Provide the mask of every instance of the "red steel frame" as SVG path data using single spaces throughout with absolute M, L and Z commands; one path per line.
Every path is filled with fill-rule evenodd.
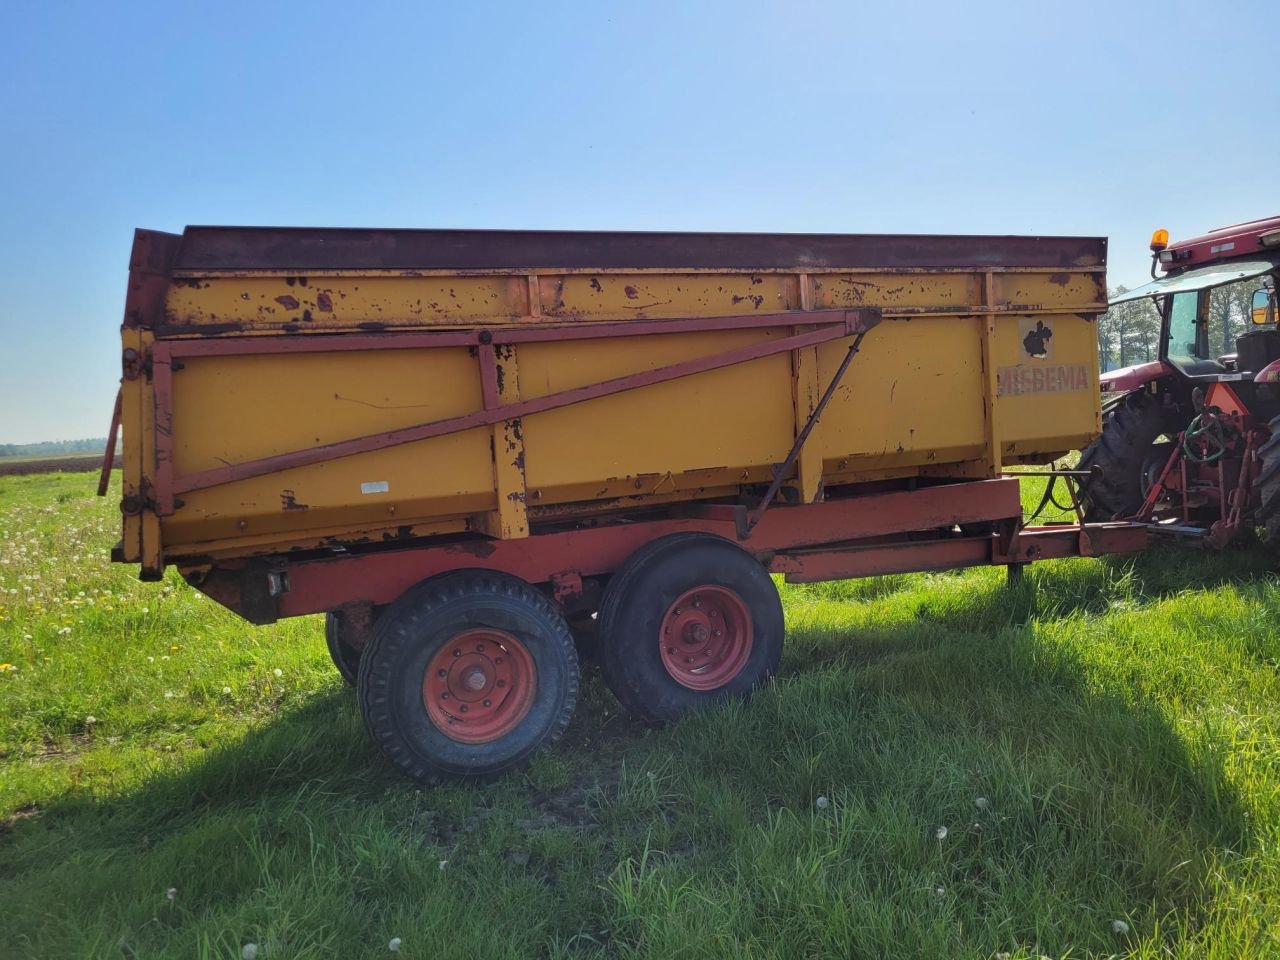
M 410 587 L 430 577 L 453 570 L 473 568 L 503 571 L 533 583 L 551 583 L 558 600 L 569 601 L 582 591 L 582 578 L 609 575 L 646 542 L 675 533 L 704 532 L 731 540 L 789 580 L 800 582 L 987 564 L 1019 565 L 1039 559 L 1136 551 L 1146 546 L 1147 528 L 1131 523 L 1089 525 L 1087 538 L 1078 524 L 1020 528 L 1022 513 L 1018 479 L 1004 478 L 857 496 L 807 505 L 780 506 L 766 513 L 749 530 L 747 508 L 735 505 L 689 505 L 684 516 L 538 534 L 515 540 L 478 539 L 298 560 L 278 559 L 231 561 L 209 568 L 186 568 L 183 575 L 206 594 L 255 623 L 347 607 L 366 609 L 392 602 Z M 947 532 L 954 524 L 993 522 L 995 534 L 973 537 L 950 536 Z
M 159 515 L 172 515 L 180 494 L 289 469 L 455 433 L 848 337 L 864 333 L 879 322 L 879 310 L 859 309 L 590 324 L 556 324 L 535 327 L 368 335 L 313 335 L 305 337 L 157 341 L 151 349 L 156 411 L 156 461 L 155 498 Z M 172 376 L 176 365 L 189 358 L 451 347 L 474 348 L 481 382 L 482 408 L 472 413 L 179 476 L 174 473 Z M 799 326 L 817 329 L 505 405 L 499 403 L 497 349 L 522 343 Z

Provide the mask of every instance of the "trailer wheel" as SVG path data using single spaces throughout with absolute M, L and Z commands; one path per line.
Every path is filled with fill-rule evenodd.
M 353 646 L 344 639 L 343 631 L 342 614 L 328 611 L 325 615 L 325 637 L 330 657 L 344 680 L 351 685 L 356 685 L 362 650 Z
M 1257 450 L 1260 467 L 1256 484 L 1260 497 L 1257 518 L 1262 527 L 1261 534 L 1263 542 L 1272 548 L 1280 548 L 1280 415 L 1270 420 L 1269 427 L 1271 435 Z
M 567 726 L 577 698 L 579 679 L 578 661 L 568 627 L 554 604 L 530 585 L 510 575 L 485 571 L 462 571 L 435 578 L 408 591 L 379 617 L 361 660 L 358 688 L 361 712 L 372 737 L 400 770 L 419 782 L 488 779 L 526 764 L 537 751 L 555 741 Z
M 1157 400 L 1149 394 L 1142 392 L 1128 396 L 1118 404 L 1104 422 L 1101 436 L 1082 453 L 1078 468 L 1085 471 L 1096 465 L 1102 469 L 1101 478 L 1083 483 L 1081 493 L 1087 521 L 1105 521 L 1134 514 L 1141 508 L 1146 492 L 1143 483 L 1144 471 L 1152 446 L 1164 431 L 1164 419 Z
M 653 723 L 672 721 L 690 711 L 727 698 L 745 696 L 772 675 L 780 659 L 784 633 L 783 614 L 777 590 L 770 576 L 756 560 L 729 541 L 706 534 L 681 534 L 657 540 L 634 554 L 609 585 L 600 616 L 601 644 L 599 657 L 604 678 L 624 708 L 636 718 Z

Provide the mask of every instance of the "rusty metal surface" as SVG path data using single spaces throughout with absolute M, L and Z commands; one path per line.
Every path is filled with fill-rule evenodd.
M 1028 527 L 1019 531 L 1008 551 L 1001 550 L 997 547 L 992 558 L 992 563 L 1020 563 L 1040 560 L 1081 556 L 1080 535 L 1083 529 L 1087 534 L 1091 555 L 1098 555 L 1137 552 L 1146 548 L 1149 538 L 1147 525 L 1138 523 L 1115 522 L 1089 525 L 1083 528 L 1075 524 Z
M 784 574 L 788 583 L 805 583 L 902 573 L 946 570 L 991 563 L 992 538 L 947 538 L 878 545 L 870 545 L 856 549 L 821 551 L 776 557 L 770 567 L 771 572 Z
M 99 497 L 105 496 L 108 491 L 111 471 L 116 464 L 116 450 L 122 410 L 122 390 L 118 389 L 113 408 L 108 435 L 100 472 L 99 481 L 96 492 Z
M 1105 264 L 1106 238 L 1010 236 L 632 232 L 364 229 L 189 226 L 184 230 L 176 271 L 389 269 L 516 270 L 544 268 L 591 269 L 654 268 L 746 269 L 874 267 L 1085 267 Z
M 705 532 L 740 542 L 743 532 L 743 516 L 731 510 L 700 510 L 700 516 L 681 519 L 669 518 L 536 535 L 514 540 L 474 539 L 288 563 L 290 590 L 273 600 L 278 618 L 306 614 L 354 603 L 384 604 L 392 601 L 410 587 L 428 577 L 463 567 L 505 571 L 535 584 L 570 575 L 581 578 L 614 572 L 633 552 L 654 539 L 678 532 Z M 835 544 L 849 545 L 910 531 L 938 530 L 958 523 L 1011 521 L 1021 515 L 1018 480 L 1000 479 L 858 496 L 811 505 L 776 507 L 766 513 L 742 547 L 765 562 L 775 562 L 789 551 Z M 205 593 L 245 616 L 244 592 L 260 597 L 262 590 L 245 587 L 267 575 L 268 563 L 232 561 L 201 574 L 186 573 Z M 944 554 L 947 561 L 957 559 L 948 547 Z
M 181 241 L 178 235 L 136 229 L 130 258 L 128 287 L 126 297 L 123 324 L 124 328 L 144 328 L 156 325 L 163 312 L 164 301 L 174 263 Z

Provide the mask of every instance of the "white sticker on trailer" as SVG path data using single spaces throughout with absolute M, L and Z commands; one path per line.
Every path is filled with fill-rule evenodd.
M 365 482 L 361 483 L 360 487 L 362 495 L 380 494 L 389 492 L 389 483 L 386 481 L 377 481 L 375 482 Z

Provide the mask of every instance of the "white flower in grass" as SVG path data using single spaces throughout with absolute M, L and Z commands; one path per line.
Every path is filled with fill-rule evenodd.
M 222 693 L 225 695 L 230 695 L 232 691 L 230 686 L 224 686 L 222 689 Z
M 389 951 L 394 952 L 398 952 L 401 946 L 402 942 L 401 938 L 395 937 L 389 941 L 388 946 Z
M 988 798 L 980 796 L 975 799 L 975 805 L 978 810 L 983 811 L 989 810 L 990 802 Z
M 443 871 L 447 868 L 448 860 L 440 860 L 438 866 L 439 871 Z
M 1116 919 L 1111 922 L 1111 929 L 1114 934 L 1121 936 L 1127 935 L 1130 931 L 1129 925 L 1123 920 Z
M 935 894 L 939 897 L 944 897 L 946 892 L 944 886 L 939 886 L 934 890 Z
M 90 727 L 98 722 L 96 717 L 92 715 L 87 715 L 85 718 L 85 724 Z
M 177 891 L 176 887 L 169 887 L 166 892 L 166 898 L 171 902 L 176 899 Z
M 242 948 L 241 954 L 242 960 L 256 960 L 258 953 L 258 945 L 254 943 L 246 943 Z
M 152 656 L 147 656 L 147 658 L 146 659 L 148 663 L 153 663 L 156 657 Z
M 173 699 L 175 695 L 173 691 L 164 691 L 164 697 L 166 700 Z
M 279 678 L 283 676 L 283 672 L 281 668 L 276 668 L 272 671 L 275 677 Z
M 821 809 L 829 808 L 830 802 L 825 796 L 818 796 L 815 801 L 815 806 Z
M 935 832 L 936 839 L 940 841 L 944 840 L 948 834 L 948 828 L 945 826 L 939 826 Z

